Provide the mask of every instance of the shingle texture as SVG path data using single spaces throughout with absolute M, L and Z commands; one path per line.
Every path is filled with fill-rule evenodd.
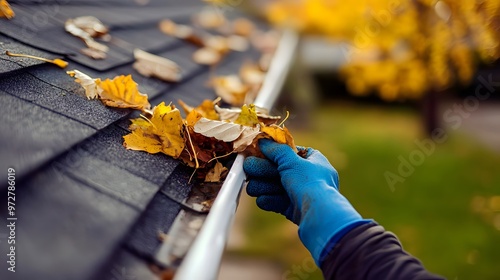
M 148 93 L 152 106 L 162 101 L 175 103 L 181 98 L 188 104 L 196 105 L 204 99 L 214 99 L 216 94 L 206 84 L 212 74 L 209 67 L 196 64 L 191 59 L 195 46 L 161 33 L 158 27 L 159 20 L 168 18 L 181 23 L 189 23 L 192 15 L 201 9 L 205 3 L 197 0 L 169 1 L 158 0 L 140 1 L 125 0 L 47 1 L 13 0 L 9 2 L 17 15 L 12 20 L 0 19 L 0 102 L 2 110 L 0 125 L 0 172 L 5 175 L 8 168 L 16 169 L 17 265 L 15 274 L 7 272 L 5 260 L 0 264 L 0 279 L 154 279 L 158 277 L 148 267 L 155 262 L 155 255 L 161 243 L 157 233 L 168 231 L 181 209 L 200 215 L 206 215 L 185 201 L 194 188 L 188 181 L 192 170 L 166 155 L 126 150 L 123 146 L 123 136 L 128 133 L 129 118 L 137 114 L 130 110 L 105 107 L 97 100 L 87 100 L 82 89 L 65 71 L 77 69 L 93 77 L 108 78 L 123 74 L 131 74 L 142 92 Z M 80 53 L 84 42 L 64 31 L 64 22 L 70 17 L 94 15 L 110 28 L 111 41 L 106 44 L 111 48 L 105 60 L 94 60 Z M 178 63 L 182 69 L 182 81 L 174 84 L 143 77 L 132 68 L 134 47 L 166 57 Z M 231 52 L 215 70 L 217 74 L 236 73 L 245 59 L 258 59 L 258 52 L 252 49 L 244 53 Z M 36 60 L 5 55 L 5 50 L 48 58 L 64 58 L 70 65 L 64 70 L 54 65 Z M 6 202 L 7 190 L 6 175 L 0 183 L 1 200 Z M 0 239 L 1 252 L 6 252 L 5 234 L 2 228 Z M 8 216 L 6 207 L 0 208 L 0 219 L 5 221 Z

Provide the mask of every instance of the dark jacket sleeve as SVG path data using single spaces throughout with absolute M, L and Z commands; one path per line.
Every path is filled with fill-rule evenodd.
M 367 223 L 359 226 L 348 232 L 330 252 L 321 264 L 321 268 L 325 279 L 334 279 L 338 280 L 347 279 L 351 280 L 362 279 L 382 279 L 386 280 L 391 279 L 444 279 L 443 277 L 430 273 L 425 269 L 420 261 L 403 250 L 399 241 L 393 233 L 385 231 L 383 227 L 375 223 Z

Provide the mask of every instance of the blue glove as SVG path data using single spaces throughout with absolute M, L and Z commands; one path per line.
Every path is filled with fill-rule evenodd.
M 267 159 L 260 158 L 251 156 L 245 159 L 243 167 L 248 177 L 247 192 L 250 196 L 257 197 L 256 203 L 261 209 L 280 213 L 299 226 L 299 236 L 304 245 L 310 252 L 319 267 L 322 261 L 343 236 L 352 229 L 357 226 L 371 221 L 362 218 L 345 197 L 338 192 L 338 173 L 324 156 L 318 151 L 311 148 L 298 148 L 306 151 L 305 159 L 293 151 L 288 145 L 280 144 L 268 139 L 260 139 L 259 144 L 260 149 Z

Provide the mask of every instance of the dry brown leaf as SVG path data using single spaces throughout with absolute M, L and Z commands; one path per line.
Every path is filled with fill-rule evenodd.
M 167 106 L 162 102 L 153 109 L 153 114 L 150 120 L 140 119 L 133 119 L 130 127 L 131 133 L 124 136 L 124 145 L 127 149 L 145 151 L 149 153 L 157 153 L 161 152 L 175 158 L 179 157 L 184 149 L 185 145 L 184 134 L 184 127 L 182 118 L 178 109 Z
M 246 129 L 251 129 L 251 127 L 244 126 L 237 124 L 232 123 L 214 120 L 210 120 L 205 118 L 201 118 L 194 124 L 194 132 L 195 132 L 207 137 L 213 137 L 219 140 L 226 142 L 231 142 L 237 139 L 242 133 Z
M 204 45 L 205 47 L 210 48 L 223 55 L 224 54 L 228 52 L 230 50 L 229 47 L 227 38 L 222 36 L 209 36 L 204 39 Z
M 134 49 L 134 56 L 136 60 L 133 65 L 134 69 L 138 71 L 142 75 L 148 77 L 155 77 L 165 81 L 172 82 L 178 82 L 181 77 L 181 70 L 177 63 L 166 58 L 162 57 L 143 51 L 139 49 Z
M 260 127 L 258 124 L 256 127 L 245 127 L 239 138 L 233 141 L 233 148 L 235 152 L 243 152 L 249 145 L 253 143 L 254 139 L 260 134 L 261 134 Z
M 11 19 L 16 16 L 15 15 L 14 11 L 12 9 L 9 4 L 6 0 L 0 0 L 0 17 L 3 17 L 9 19 Z
M 239 75 L 244 83 L 254 86 L 259 86 L 263 83 L 266 73 L 260 69 L 260 68 L 257 64 L 250 62 L 245 62 L 240 69 Z
M 159 27 L 162 32 L 168 35 L 181 39 L 185 40 L 198 46 L 204 46 L 203 40 L 195 33 L 193 28 L 189 26 L 176 23 L 168 19 L 164 19 L 159 23 Z
M 219 52 L 211 48 L 205 47 L 204 47 L 197 50 L 193 53 L 193 61 L 194 61 L 199 64 L 204 65 L 214 65 L 220 62 L 222 58 L 222 54 Z
M 227 45 L 230 50 L 242 52 L 247 51 L 249 47 L 249 42 L 247 38 L 242 36 L 236 35 L 231 35 L 226 38 Z
M 235 19 L 232 23 L 233 31 L 234 34 L 246 37 L 248 37 L 254 32 L 255 28 L 253 22 L 248 19 L 244 18 L 237 18 L 239 19 Z
M 233 106 L 238 107 L 243 105 L 245 100 L 246 95 L 250 89 L 249 86 L 244 84 L 237 75 L 230 75 L 228 76 L 222 76 L 216 77 L 211 80 L 211 83 L 217 96 L 221 97 L 223 101 Z
M 224 13 L 219 12 L 215 9 L 211 8 L 210 9 L 206 8 L 200 12 L 196 14 L 193 18 L 193 22 L 198 25 L 206 29 L 213 29 L 218 28 L 222 26 L 226 23 L 226 19 L 223 14 Z
M 223 177 L 225 176 L 228 171 L 228 169 L 221 164 L 223 163 L 217 162 L 213 168 L 209 170 L 205 177 L 205 182 L 220 182 Z
M 51 63 L 60 67 L 60 68 L 64 68 L 67 67 L 68 64 L 69 63 L 61 59 L 53 59 L 53 60 L 35 56 L 23 54 L 18 54 L 7 51 L 4 53 L 9 56 L 16 57 L 21 57 L 34 59 L 46 62 Z
M 139 92 L 137 84 L 133 80 L 131 75 L 125 76 L 121 75 L 114 78 L 113 80 L 107 79 L 103 81 L 99 79 L 95 80 L 97 85 L 102 88 L 103 91 L 99 93 L 100 100 L 106 105 L 112 107 L 125 108 L 129 108 L 141 110 L 146 110 L 151 108 L 150 104 L 148 100 L 148 96 Z
M 99 43 L 93 39 L 107 34 L 108 28 L 98 19 L 92 16 L 80 16 L 82 17 L 72 18 L 66 20 L 65 25 L 65 30 L 69 33 L 83 40 L 88 48 L 92 50 L 82 50 L 82 53 L 87 55 L 92 58 L 97 59 L 101 59 L 105 58 L 107 53 L 109 49 L 106 45 Z
M 70 71 L 65 72 L 70 76 L 75 78 L 75 82 L 79 83 L 84 89 L 85 90 L 85 94 L 88 99 L 94 99 L 98 97 L 99 95 L 103 90 L 102 88 L 97 85 L 95 79 L 94 79 L 78 70 L 74 70 Z
M 99 50 L 94 49 L 90 48 L 83 48 L 79 50 L 81 53 L 93 59 L 98 60 L 104 59 L 108 56 L 107 55 L 106 53 Z

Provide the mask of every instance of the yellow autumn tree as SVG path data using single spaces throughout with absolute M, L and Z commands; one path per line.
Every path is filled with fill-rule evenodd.
M 427 92 L 438 92 L 456 84 L 466 85 L 470 82 L 479 64 L 492 62 L 500 57 L 500 1 L 496 0 L 365 0 L 351 1 L 329 0 L 277 0 L 271 2 L 265 10 L 266 16 L 273 24 L 294 28 L 303 34 L 323 35 L 340 44 L 347 61 L 340 69 L 340 74 L 352 95 L 365 95 L 376 91 L 384 100 L 407 99 L 417 99 Z

